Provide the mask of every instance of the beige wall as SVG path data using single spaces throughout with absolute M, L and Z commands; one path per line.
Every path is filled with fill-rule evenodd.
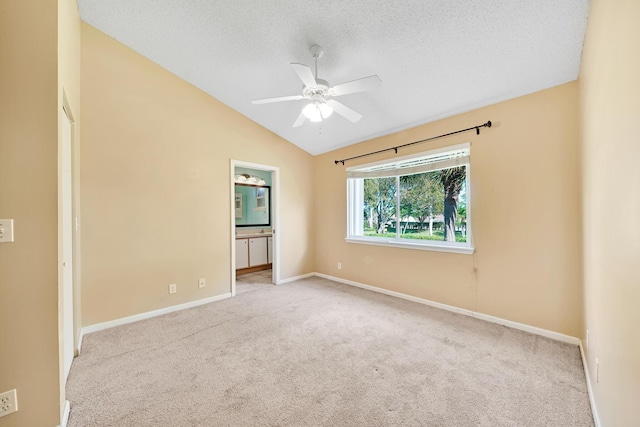
M 580 78 L 581 88 L 581 110 L 584 234 L 585 322 L 590 335 L 586 352 L 598 413 L 603 426 L 637 426 L 640 421 L 640 334 L 637 329 L 640 322 L 640 171 L 640 146 L 637 127 L 640 117 L 640 29 L 637 22 L 640 12 L 640 2 L 633 0 L 592 0 Z M 596 381 L 596 357 L 599 361 L 599 382 Z
M 280 167 L 281 229 L 277 231 L 281 244 L 281 279 L 314 271 L 312 156 L 289 143 L 88 25 L 82 24 L 82 163 L 81 168 L 82 230 L 82 318 L 85 326 L 230 292 L 231 275 L 230 159 Z M 207 278 L 207 287 L 199 290 L 196 283 L 201 276 Z M 177 283 L 177 294 L 168 295 L 169 283 Z
M 578 151 L 578 83 L 574 82 L 346 148 L 316 157 L 316 210 L 323 213 L 317 216 L 316 239 L 316 267 L 319 272 L 574 336 L 581 331 L 580 218 Z M 473 132 L 454 136 L 401 150 L 400 155 L 471 141 L 471 193 L 473 232 L 476 251 L 474 255 L 467 255 L 344 243 L 346 220 L 346 189 L 345 166 L 333 164 L 335 160 L 418 140 L 487 122 L 494 122 L 492 129 L 483 129 L 479 137 Z M 393 152 L 348 162 L 346 167 L 393 157 Z M 337 262 L 342 262 L 342 270 L 337 270 Z
M 57 16 L 57 1 L 3 1 L 0 6 L 0 96 L 1 102 L 0 126 L 0 217 L 15 219 L 15 242 L 0 244 L 0 322 L 5 325 L 0 334 L 0 392 L 17 388 L 19 411 L 0 419 L 2 427 L 25 426 L 55 426 L 59 424 L 59 380 L 57 320 L 58 316 L 57 243 L 57 161 L 58 125 Z

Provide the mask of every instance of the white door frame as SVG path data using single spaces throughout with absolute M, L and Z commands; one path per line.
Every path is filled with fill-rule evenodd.
M 280 273 L 280 237 L 281 232 L 279 224 L 280 198 L 279 167 L 272 166 L 230 159 L 230 209 L 231 225 L 230 229 L 231 249 L 231 295 L 236 297 L 236 272 L 235 268 L 236 262 L 236 235 L 235 206 L 235 167 L 241 167 L 272 172 L 272 185 L 271 192 L 272 204 L 271 204 L 273 248 L 272 269 L 272 282 L 279 285 Z
M 74 218 L 75 208 L 74 192 L 75 188 L 74 157 L 74 117 L 63 91 L 63 103 L 59 117 L 58 170 L 58 329 L 61 408 L 61 420 L 68 416 L 69 405 L 65 398 L 64 390 L 76 349 L 75 336 L 75 311 L 74 290 L 75 270 L 74 266 L 75 248 Z

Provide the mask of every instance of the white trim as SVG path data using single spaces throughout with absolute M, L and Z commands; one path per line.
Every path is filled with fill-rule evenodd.
M 271 167 L 272 177 L 272 206 L 273 210 L 272 215 L 273 222 L 272 231 L 272 247 L 273 251 L 272 260 L 272 282 L 277 284 L 280 279 L 281 259 L 280 255 L 281 241 L 280 236 L 282 231 L 280 227 L 280 202 L 281 198 L 280 185 L 280 171 L 279 167 Z
M 75 214 L 78 208 L 76 204 L 74 154 L 75 150 L 74 135 L 75 126 L 65 89 L 63 87 L 61 113 L 58 109 L 57 132 L 57 195 L 58 207 L 57 236 L 58 240 L 57 251 L 57 293 L 58 311 L 57 328 L 58 332 L 59 374 L 59 408 L 61 421 L 68 417 L 67 411 L 69 402 L 65 400 L 65 388 L 75 354 L 76 316 L 76 297 L 75 293 L 77 284 L 76 270 L 77 246 L 74 222 Z M 65 164 L 69 169 L 68 182 L 66 181 Z M 65 217 L 66 207 L 71 209 Z M 67 250 L 71 250 L 67 259 Z M 70 200 L 65 203 L 67 196 Z M 64 420 L 62 426 L 67 425 Z M 64 220 L 70 220 L 70 224 Z
M 77 350 L 78 355 L 80 354 L 83 340 L 84 334 L 84 330 L 85 329 L 81 328 L 78 339 L 78 343 Z
M 230 243 L 230 276 L 231 280 L 230 287 L 230 293 L 232 297 L 236 296 L 236 242 L 235 243 L 236 235 L 235 203 L 235 166 L 235 162 L 232 158 L 230 161 L 230 186 L 233 199 L 231 203 L 231 210 Z
M 581 340 L 579 346 L 583 365 L 589 398 L 591 408 L 595 427 L 601 427 L 602 425 L 600 422 L 596 406 L 595 399 L 590 379 L 589 371 L 587 361 Z
M 311 272 L 313 273 L 307 273 L 302 275 L 296 276 L 281 280 L 276 284 L 278 285 L 284 284 L 288 283 L 314 276 L 318 275 L 318 273 Z
M 70 401 L 66 400 L 62 419 L 60 424 L 59 427 L 66 427 L 67 425 L 70 413 Z
M 384 294 L 403 299 L 422 304 L 469 316 L 473 315 L 471 311 L 440 303 L 401 293 L 353 281 L 332 276 L 321 273 L 315 273 L 315 276 L 341 283 L 360 288 Z
M 361 236 L 363 237 L 348 237 L 344 239 L 348 243 L 352 243 L 379 246 L 391 247 L 422 250 L 463 254 L 474 254 L 474 247 L 468 246 L 447 245 L 446 242 L 423 240 L 418 240 L 404 239 L 406 242 L 399 239 Z
M 109 321 L 84 327 L 81 330 L 82 335 L 99 331 L 155 317 L 181 310 L 191 308 L 202 305 L 223 300 L 231 297 L 231 292 L 190 302 L 172 306 L 135 315 Z
M 580 345 L 580 339 L 574 337 L 540 328 L 516 322 L 448 305 L 425 299 L 357 282 L 328 275 L 320 273 L 315 273 L 316 276 L 341 283 L 404 299 L 422 304 L 465 315 L 489 322 L 498 324 L 556 340 L 575 345 Z
M 500 318 L 476 312 L 473 312 L 472 317 L 482 320 L 520 330 L 559 341 L 578 346 L 581 343 L 579 338 L 544 329 L 529 325 Z

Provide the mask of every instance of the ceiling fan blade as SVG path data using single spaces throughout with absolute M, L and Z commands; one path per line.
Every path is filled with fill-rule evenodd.
M 314 89 L 318 86 L 310 68 L 304 64 L 292 63 L 291 62 L 291 66 L 302 81 L 306 87 Z
M 304 99 L 304 96 L 300 95 L 294 95 L 290 96 L 286 96 L 269 98 L 259 99 L 251 101 L 251 103 L 255 105 L 278 102 L 284 101 L 297 100 Z
M 381 86 L 381 79 L 376 75 L 366 77 L 336 85 L 329 90 L 329 93 L 334 96 L 338 96 L 370 90 L 378 88 Z
M 336 112 L 349 120 L 354 123 L 360 120 L 363 116 L 359 113 L 339 102 L 334 100 L 327 100 L 327 104 Z
M 297 127 L 301 126 L 304 122 L 306 118 L 302 112 L 300 114 L 294 123 L 292 127 Z

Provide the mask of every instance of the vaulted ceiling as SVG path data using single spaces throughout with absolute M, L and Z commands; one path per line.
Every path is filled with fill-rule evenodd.
M 578 79 L 589 4 L 589 0 L 314 0 L 173 0 L 78 0 L 82 20 L 102 31 L 256 122 L 312 154 L 321 153 Z M 301 94 L 303 85 L 290 63 L 301 63 L 313 67 L 313 58 L 309 50 L 312 45 L 320 45 L 325 52 L 318 60 L 318 76 L 333 85 L 376 74 L 383 81 L 379 89 L 340 96 L 336 100 L 363 115 L 355 124 L 336 113 L 318 124 L 307 120 L 299 127 L 292 126 L 309 100 L 305 99 L 259 105 L 252 105 L 252 99 Z

